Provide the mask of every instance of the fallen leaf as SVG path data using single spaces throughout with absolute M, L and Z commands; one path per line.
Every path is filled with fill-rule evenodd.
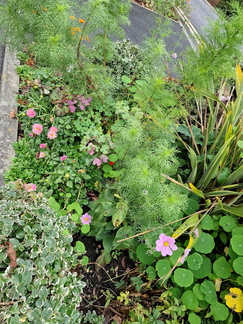
M 17 260 L 16 251 L 15 251 L 11 242 L 8 242 L 7 245 L 8 245 L 7 250 L 7 255 L 10 260 L 10 268 L 15 268 L 17 265 Z
M 14 110 L 13 109 L 10 113 L 10 119 L 15 119 L 16 117 L 16 111 Z

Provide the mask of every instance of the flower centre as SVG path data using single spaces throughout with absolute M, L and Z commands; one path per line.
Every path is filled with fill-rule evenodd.
M 85 216 L 84 221 L 89 221 L 89 219 L 90 218 L 86 217 Z
M 164 246 L 169 246 L 169 244 L 166 240 L 164 243 Z

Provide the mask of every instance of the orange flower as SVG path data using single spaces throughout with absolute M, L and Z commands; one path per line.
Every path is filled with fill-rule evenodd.
M 86 22 L 82 19 L 80 18 L 78 19 L 80 23 L 84 23 Z
M 75 35 L 76 32 L 81 32 L 81 29 L 77 27 L 72 27 L 71 30 L 71 34 L 74 35 Z
M 75 20 L 76 18 L 74 16 L 70 16 L 71 19 Z
M 48 9 L 41 6 L 41 9 L 44 11 L 48 11 Z
M 32 10 L 33 11 L 31 12 L 36 14 L 36 11 Z
M 86 38 L 86 41 L 90 42 L 90 40 L 88 36 L 84 37 Z

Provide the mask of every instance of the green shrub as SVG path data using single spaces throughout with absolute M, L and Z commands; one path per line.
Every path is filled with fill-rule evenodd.
M 75 224 L 69 221 L 69 215 L 59 216 L 48 206 L 48 201 L 34 192 L 26 192 L 19 180 L 17 190 L 14 184 L 0 188 L 0 207 L 1 211 L 0 220 L 0 239 L 1 243 L 0 250 L 0 300 L 6 304 L 1 304 L 0 323 L 46 323 L 77 323 L 84 317 L 77 311 L 80 301 L 80 295 L 85 284 L 73 269 L 79 263 L 71 245 L 73 232 L 75 228 Z

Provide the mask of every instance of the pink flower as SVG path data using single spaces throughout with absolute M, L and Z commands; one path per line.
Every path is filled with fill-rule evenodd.
M 33 133 L 29 133 L 29 136 L 32 137 L 35 135 Z
M 177 57 L 177 53 L 174 53 L 170 56 L 174 59 L 178 58 Z
M 196 228 L 193 233 L 194 233 L 194 237 L 197 238 L 195 237 L 199 237 L 199 232 L 198 228 Z
M 162 256 L 166 256 L 167 255 L 171 256 L 173 252 L 174 251 L 178 249 L 178 248 L 175 244 L 175 239 L 163 233 L 159 235 L 159 240 L 156 241 L 156 251 L 157 251 L 161 252 Z
M 51 126 L 53 127 L 50 127 L 49 131 L 57 132 L 58 130 L 55 126 Z
M 28 109 L 26 112 L 27 116 L 31 118 L 35 117 L 36 115 L 36 113 L 34 109 Z
M 40 135 L 42 133 L 43 127 L 41 124 L 34 124 L 32 127 L 32 132 L 37 135 Z
M 184 253 L 181 257 L 180 262 L 181 263 L 183 264 L 185 260 L 185 259 L 189 254 L 191 250 L 192 249 L 186 249 L 185 248 Z
M 95 158 L 93 162 L 94 165 L 100 166 L 101 165 L 103 161 L 101 159 L 97 158 Z
M 25 190 L 29 192 L 34 191 L 36 191 L 36 185 L 32 183 L 28 183 L 30 184 L 24 184 L 24 186 L 23 186 Z
M 105 164 L 108 160 L 108 156 L 104 155 L 103 153 L 100 157 L 100 158 Z
M 60 160 L 61 162 L 65 160 L 67 157 L 66 155 L 62 155 L 64 156 L 60 157 Z
M 54 131 L 49 130 L 47 136 L 49 139 L 55 139 L 57 137 L 57 133 Z
M 39 158 L 43 158 L 47 155 L 43 152 L 40 152 L 39 154 Z
M 87 213 L 86 213 L 81 216 L 83 217 L 80 217 L 80 219 L 83 225 L 88 224 L 88 226 L 91 222 L 91 216 Z
M 93 155 L 95 150 L 96 149 L 94 145 L 90 142 L 87 147 L 91 147 L 91 149 L 87 152 L 91 155 Z
M 53 122 L 54 121 L 54 117 L 50 117 L 50 121 Z
M 42 143 L 38 146 L 41 148 L 45 148 L 47 145 L 48 144 Z

